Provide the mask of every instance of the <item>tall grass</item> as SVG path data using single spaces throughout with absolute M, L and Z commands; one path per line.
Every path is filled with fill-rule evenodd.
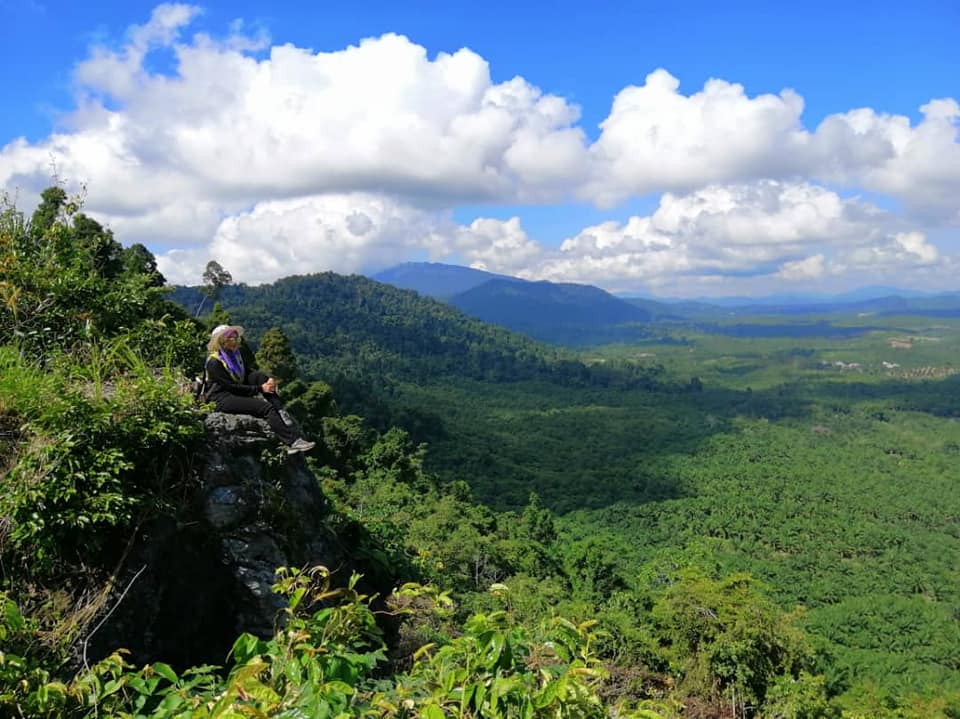
M 33 422 L 52 417 L 64 409 L 62 378 L 55 374 L 43 372 L 35 363 L 25 360 L 15 345 L 0 346 L 0 417 L 16 418 L 22 422 Z

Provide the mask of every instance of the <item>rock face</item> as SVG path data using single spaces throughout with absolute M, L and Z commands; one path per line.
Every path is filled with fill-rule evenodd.
M 201 663 L 223 664 L 232 641 L 242 632 L 271 636 L 282 602 L 271 590 L 277 566 L 338 566 L 344 559 L 323 524 L 330 509 L 302 454 L 288 455 L 264 421 L 249 416 L 211 413 L 204 420 L 208 440 L 192 471 L 196 489 L 176 518 L 168 516 L 146 525 L 126 564 L 128 591 L 109 618 L 91 639 L 89 653 L 97 657 L 119 646 L 129 649 L 134 663 L 162 660 L 183 666 Z

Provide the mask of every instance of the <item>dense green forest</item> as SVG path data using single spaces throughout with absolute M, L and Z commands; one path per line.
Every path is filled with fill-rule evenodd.
M 480 501 L 503 511 L 520 511 L 533 491 L 555 513 L 570 575 L 592 561 L 609 573 L 611 584 L 632 595 L 642 594 L 645 568 L 665 554 L 698 551 L 719 574 L 745 571 L 764 582 L 783 609 L 803 608 L 801 624 L 830 660 L 829 680 L 852 698 L 878 687 L 894 696 L 955 692 L 960 689 L 958 615 L 958 494 L 956 490 L 960 378 L 954 376 L 960 326 L 955 321 L 900 315 L 883 316 L 857 314 L 735 316 L 705 325 L 700 321 L 654 323 L 644 343 L 595 346 L 577 353 L 582 372 L 575 381 L 546 362 L 539 377 L 478 377 L 455 368 L 406 374 L 398 367 L 379 374 L 381 413 L 428 442 L 425 465 L 447 482 L 466 482 Z M 310 350 L 296 342 L 301 333 L 323 333 L 330 318 L 297 327 L 276 313 L 268 321 L 284 327 L 298 352 Z M 262 304 L 230 306 L 239 318 Z M 610 600 L 600 592 L 592 598 L 602 604 Z M 642 385 L 626 379 L 645 376 Z
M 471 483 L 486 502 L 515 505 L 526 487 L 533 487 L 548 506 L 563 514 L 556 525 L 569 551 L 600 552 L 631 593 L 642 587 L 643 567 L 665 553 L 705 544 L 721 572 L 746 571 L 763 580 L 783 607 L 804 606 L 803 625 L 831 657 L 832 671 L 852 685 L 881 686 L 895 693 L 957 691 L 960 649 L 957 616 L 960 569 L 958 477 L 960 378 L 952 374 L 958 341 L 957 325 L 932 328 L 912 319 L 919 343 L 893 351 L 889 339 L 903 334 L 874 332 L 855 340 L 820 339 L 810 345 L 795 347 L 796 340 L 745 341 L 687 334 L 687 344 L 595 349 L 594 362 L 609 356 L 663 364 L 665 380 L 659 388 L 631 393 L 527 385 L 504 388 L 405 386 L 401 397 L 412 404 L 434 407 L 443 418 L 447 436 L 434 441 L 433 467 Z
M 960 716 L 960 506 L 956 490 L 960 385 L 950 362 L 960 343 L 955 324 L 897 316 L 881 331 L 875 318 L 831 318 L 831 325 L 859 328 L 847 335 L 739 339 L 673 323 L 649 328 L 655 340 L 575 351 L 549 347 L 472 320 L 446 305 L 360 278 L 327 274 L 286 280 L 260 288 L 214 287 L 205 309 L 195 289 L 169 293 L 144 247 L 124 248 L 55 187 L 29 220 L 7 205 L 0 216 L 0 610 L 0 714 L 17 717 L 589 717 L 946 718 Z M 88 656 L 89 639 L 122 598 L 128 553 L 148 527 L 202 524 L 191 510 L 206 407 L 197 407 L 184 382 L 201 364 L 209 327 L 226 319 L 246 325 L 253 360 L 284 373 L 288 408 L 320 446 L 308 462 L 330 507 L 325 526 L 367 576 L 344 576 L 333 568 L 279 567 L 274 590 L 287 604 L 272 636 L 239 635 L 227 657 L 187 667 L 158 656 L 136 666 L 120 650 Z M 262 513 L 284 531 L 283 501 L 264 495 Z M 284 463 L 286 454 L 264 453 L 264 467 Z

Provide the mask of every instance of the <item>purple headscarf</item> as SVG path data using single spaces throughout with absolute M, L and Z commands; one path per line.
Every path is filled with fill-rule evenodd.
M 238 383 L 242 382 L 245 376 L 245 369 L 242 357 L 239 348 L 235 351 L 230 351 L 221 347 L 218 354 L 231 375 Z M 235 328 L 229 327 L 222 334 L 224 339 L 231 337 L 239 337 L 239 331 Z
M 232 352 L 224 349 L 220 349 L 218 355 L 225 365 L 232 377 L 238 382 L 242 382 L 245 376 L 245 369 L 242 357 L 240 351 Z

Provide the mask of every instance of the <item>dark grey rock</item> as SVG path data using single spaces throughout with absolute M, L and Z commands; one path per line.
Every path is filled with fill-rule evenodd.
M 276 440 L 267 422 L 252 416 L 212 412 L 204 419 L 204 425 L 212 446 L 220 450 L 233 451 L 257 447 L 262 448 Z
M 240 600 L 237 621 L 245 630 L 263 637 L 272 634 L 277 614 L 284 606 L 284 599 L 272 591 L 276 569 L 287 564 L 287 558 L 265 526 L 251 526 L 232 537 L 226 537 L 223 541 L 223 559 L 237 580 Z
M 214 450 L 209 450 L 202 472 L 202 483 L 208 487 L 225 486 L 230 484 L 233 480 L 233 474 L 225 457 L 221 453 Z
M 136 576 L 123 600 L 90 643 L 89 658 L 104 656 L 120 645 L 130 650 L 134 664 L 164 660 L 180 667 L 205 663 L 221 664 L 237 634 L 246 631 L 262 637 L 271 635 L 285 600 L 271 590 L 279 566 L 342 566 L 348 563 L 343 551 L 327 532 L 324 521 L 330 509 L 303 455 L 287 455 L 266 422 L 249 416 L 213 412 L 203 422 L 207 437 L 193 467 L 195 493 L 182 499 L 184 503 L 176 518 L 165 516 L 144 527 L 127 563 L 127 575 L 116 583 L 122 589 Z
M 237 524 L 247 516 L 251 508 L 251 503 L 240 486 L 221 486 L 213 489 L 209 494 L 204 505 L 204 513 L 207 520 L 212 526 L 218 529 L 225 529 Z

